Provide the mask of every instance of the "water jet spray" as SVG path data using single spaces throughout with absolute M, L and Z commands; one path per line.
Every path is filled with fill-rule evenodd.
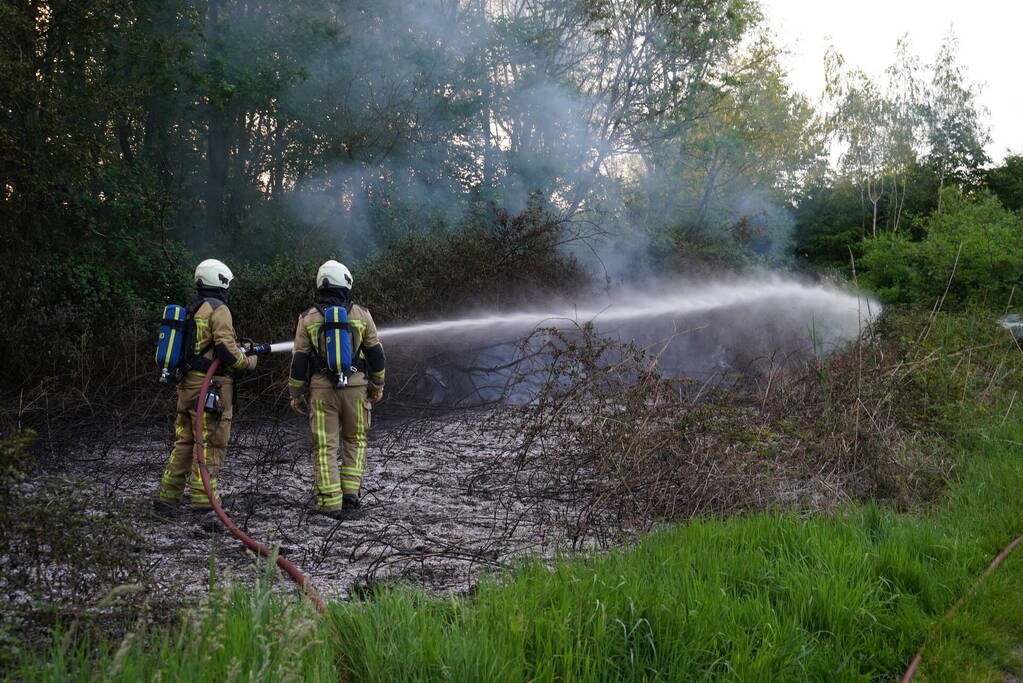
M 698 285 L 677 284 L 659 288 L 654 292 L 629 292 L 603 302 L 589 302 L 582 307 L 574 305 L 556 309 L 515 311 L 412 324 L 396 327 L 382 327 L 379 332 L 385 338 L 452 333 L 471 333 L 477 330 L 527 330 L 540 326 L 561 327 L 592 320 L 597 326 L 606 323 L 673 317 L 678 318 L 733 307 L 749 306 L 772 299 L 786 299 L 790 306 L 800 307 L 813 314 L 837 317 L 857 330 L 881 310 L 878 303 L 862 296 L 819 285 L 810 285 L 778 278 L 767 278 L 741 282 Z
M 641 290 L 623 288 L 609 296 L 594 296 L 574 303 L 564 302 L 542 308 L 526 308 L 473 314 L 378 329 L 383 342 L 395 343 L 393 359 L 403 358 L 419 384 L 405 385 L 428 402 L 458 405 L 499 401 L 528 402 L 531 398 L 527 381 L 509 393 L 524 356 L 535 355 L 536 347 L 522 352 L 521 343 L 538 329 L 574 330 L 589 322 L 600 335 L 659 349 L 658 370 L 668 377 L 708 377 L 716 373 L 752 370 L 758 361 L 780 356 L 785 364 L 801 358 L 824 355 L 837 346 L 856 338 L 881 311 L 881 305 L 863 294 L 834 287 L 770 275 L 728 281 L 656 283 Z M 292 342 L 260 345 L 258 353 L 291 352 Z

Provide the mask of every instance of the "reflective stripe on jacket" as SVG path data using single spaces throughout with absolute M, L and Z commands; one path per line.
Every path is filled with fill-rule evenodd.
M 212 305 L 210 300 L 205 300 L 194 313 L 195 331 L 195 346 L 190 350 L 191 356 L 199 356 L 209 361 L 216 357 L 221 358 L 221 365 L 228 370 L 238 370 L 245 366 L 246 355 L 238 344 L 231 312 L 226 304 Z

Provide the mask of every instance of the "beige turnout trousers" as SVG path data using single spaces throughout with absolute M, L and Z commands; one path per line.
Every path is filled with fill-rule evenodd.
M 211 508 L 211 503 L 203 488 L 197 460 L 194 456 L 195 447 L 194 428 L 196 405 L 203 380 L 202 373 L 189 372 L 177 387 L 177 399 L 175 423 L 175 442 L 159 486 L 159 498 L 174 505 L 179 501 L 187 479 L 192 506 L 199 508 Z M 213 493 L 219 499 L 217 492 L 217 474 L 224 460 L 230 435 L 232 412 L 232 399 L 233 383 L 231 378 L 217 376 L 214 381 L 220 384 L 220 392 L 223 409 L 222 414 L 218 419 L 205 413 L 203 426 L 204 456 L 210 476 Z
M 365 470 L 367 436 L 371 420 L 371 405 L 366 398 L 370 380 L 381 391 L 384 383 L 383 354 L 375 324 L 368 310 L 357 304 L 351 304 L 348 317 L 354 361 L 362 360 L 370 374 L 361 369 L 349 376 L 347 387 L 339 389 L 319 370 L 325 366 L 325 358 L 322 354 L 324 316 L 316 306 L 312 307 L 299 316 L 296 327 L 292 366 L 289 378 L 289 393 L 292 399 L 302 399 L 308 393 L 309 423 L 313 446 L 314 487 L 317 507 L 324 511 L 342 507 L 342 495 L 358 497 Z M 379 353 L 379 367 L 375 367 L 369 359 L 377 357 Z
M 338 389 L 332 387 L 321 377 L 317 377 L 310 383 L 309 410 L 309 422 L 313 445 L 313 464 L 316 500 L 317 506 L 322 509 L 333 509 L 341 507 L 343 494 L 358 496 L 365 469 L 367 435 L 371 420 L 371 405 L 367 399 L 367 388 L 365 384 Z M 340 468 L 338 461 L 340 445 Z

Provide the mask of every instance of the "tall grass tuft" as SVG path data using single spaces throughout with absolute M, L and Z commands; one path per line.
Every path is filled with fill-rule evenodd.
M 274 590 L 278 578 L 272 557 L 257 583 L 251 587 L 216 588 L 201 598 L 203 604 L 184 613 L 176 626 L 151 629 L 143 619 L 119 642 L 95 642 L 73 639 L 73 627 L 56 629 L 51 649 L 23 662 L 11 672 L 17 680 L 63 681 L 301 681 L 338 680 L 335 653 L 325 646 L 327 636 L 326 625 L 317 618 L 312 608 Z

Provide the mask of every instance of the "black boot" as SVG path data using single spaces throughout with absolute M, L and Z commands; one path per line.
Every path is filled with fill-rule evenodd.
M 158 498 L 152 501 L 152 511 L 156 516 L 164 518 L 173 518 L 177 517 L 179 510 L 178 505 Z
M 192 522 L 199 528 L 208 533 L 214 533 L 225 528 L 220 520 L 212 508 L 196 508 L 192 510 Z
M 355 494 L 343 494 L 342 507 L 346 520 L 356 520 L 361 518 L 364 512 L 360 510 L 361 504 L 359 497 Z
M 311 510 L 316 514 L 328 517 L 335 520 L 343 520 L 347 518 L 342 507 L 335 507 L 327 508 L 315 507 Z

